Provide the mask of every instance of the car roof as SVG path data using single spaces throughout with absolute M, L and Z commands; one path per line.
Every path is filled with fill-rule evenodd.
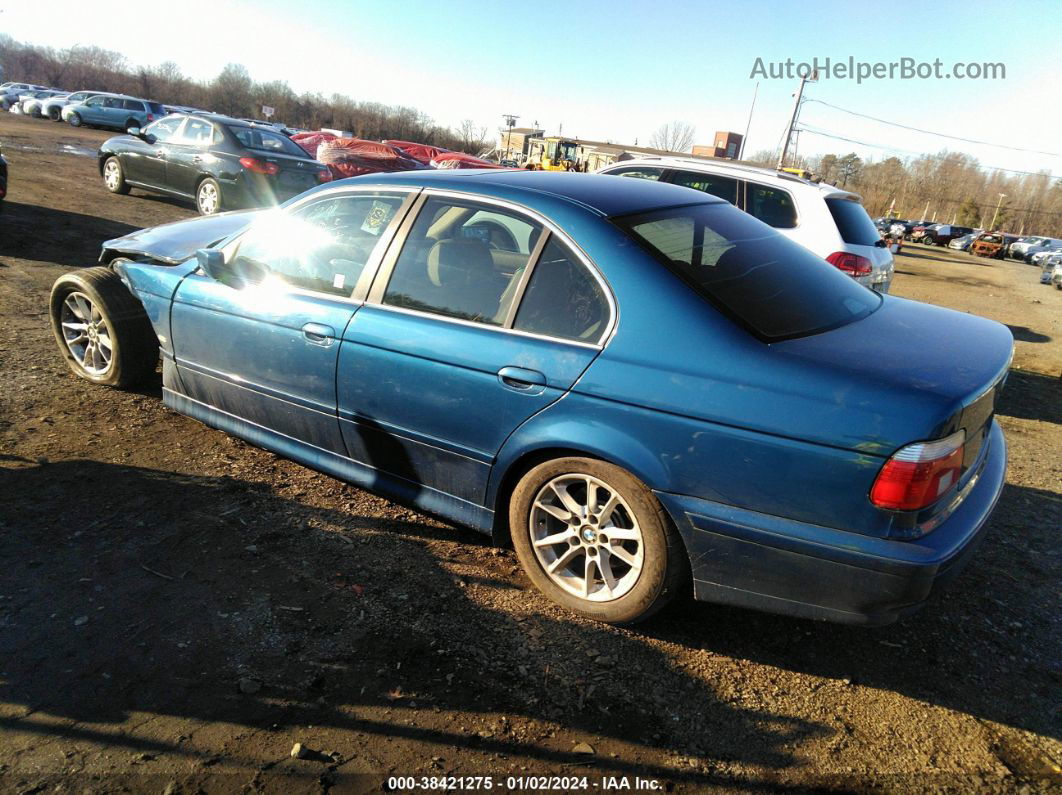
M 626 215 L 660 208 L 696 204 L 728 204 L 724 200 L 696 190 L 651 180 L 623 178 L 605 175 L 509 169 L 478 169 L 458 170 L 445 169 L 409 171 L 367 175 L 330 184 L 335 185 L 355 180 L 380 184 L 411 185 L 444 190 L 473 191 L 499 196 L 520 193 L 563 199 L 593 210 L 604 216 Z
M 827 183 L 817 183 L 794 174 L 773 169 L 731 161 L 707 160 L 699 158 L 671 156 L 646 156 L 609 164 L 608 169 L 632 166 L 654 166 L 668 168 L 682 168 L 690 170 L 727 175 L 737 178 L 754 178 L 758 181 L 792 190 L 796 186 L 803 186 L 828 196 L 838 196 L 862 200 L 858 194 Z

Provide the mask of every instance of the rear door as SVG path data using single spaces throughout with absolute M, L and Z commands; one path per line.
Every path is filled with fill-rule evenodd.
M 613 322 L 611 295 L 600 278 L 553 227 L 515 207 L 438 194 L 423 197 L 418 214 L 405 223 L 406 233 L 387 256 L 365 306 L 354 317 L 343 336 L 338 369 L 339 414 L 343 435 L 352 458 L 404 481 L 409 499 L 432 508 L 440 494 L 481 506 L 492 461 L 507 436 L 528 417 L 560 398 L 594 359 Z M 500 247 L 498 229 L 509 231 L 508 250 Z
M 285 136 L 277 132 L 259 127 L 231 127 L 230 131 L 247 151 L 248 155 L 276 167 L 276 174 L 270 177 L 272 189 L 278 200 L 282 202 L 317 185 L 317 174 L 321 166 L 311 160 L 301 148 Z
M 171 312 L 171 329 L 176 365 L 182 387 L 190 398 L 294 440 L 339 455 L 347 455 L 336 416 L 336 365 L 340 338 L 368 286 L 360 281 L 371 276 L 371 264 L 380 258 L 382 246 L 407 203 L 407 193 L 397 192 L 367 194 L 351 192 L 319 198 L 291 209 L 268 214 L 236 242 L 226 256 L 257 264 L 266 274 L 258 285 L 237 290 L 197 272 L 184 280 L 175 294 Z

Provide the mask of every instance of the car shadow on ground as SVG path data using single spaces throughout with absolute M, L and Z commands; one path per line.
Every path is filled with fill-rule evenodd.
M 101 241 L 125 235 L 135 231 L 138 227 L 100 217 L 6 200 L 1 222 L 4 234 L 0 234 L 0 262 L 5 258 L 25 258 L 67 267 L 91 266 L 98 263 Z
M 1026 370 L 1011 369 L 997 402 L 996 411 L 999 415 L 1046 422 L 1062 425 L 1062 375 L 1052 376 Z
M 0 724 L 21 760 L 74 748 L 90 770 L 92 753 L 142 752 L 158 758 L 262 768 L 263 758 L 283 757 L 292 740 L 287 728 L 309 725 L 345 754 L 381 772 L 394 762 L 392 741 L 425 743 L 443 756 L 496 755 L 578 772 L 589 758 L 572 747 L 581 738 L 596 736 L 595 772 L 647 775 L 703 787 L 760 788 L 794 762 L 795 751 L 836 731 L 825 724 L 771 713 L 689 674 L 637 634 L 575 619 L 536 596 L 512 590 L 522 582 L 507 553 L 492 554 L 480 536 L 432 523 L 371 518 L 293 503 L 264 486 L 230 477 L 191 476 L 82 459 L 44 464 L 9 457 L 0 468 L 0 591 L 4 631 L 0 636 Z M 259 742 L 224 752 L 186 740 L 205 722 Z M 511 593 L 512 610 L 485 609 L 470 588 Z M 427 542 L 458 540 L 449 556 L 431 552 Z M 660 762 L 677 754 L 696 760 L 681 769 Z M 728 765 L 761 771 L 760 778 L 728 774 Z M 240 693 L 240 680 L 253 680 L 262 690 Z M 476 720 L 491 715 L 489 730 Z
M 1034 343 L 1045 343 L 1051 341 L 1052 337 L 1032 330 L 1027 327 L 1006 324 L 1010 330 L 1015 340 L 1020 341 Z

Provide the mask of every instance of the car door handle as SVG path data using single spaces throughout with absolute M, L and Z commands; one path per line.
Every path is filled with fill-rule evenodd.
M 310 343 L 327 347 L 334 343 L 336 332 L 332 327 L 322 324 L 311 322 L 302 326 L 302 331 L 305 339 Z
M 501 383 L 508 388 L 523 392 L 532 391 L 540 392 L 534 387 L 544 387 L 546 383 L 546 378 L 544 374 L 538 371 L 514 366 L 507 366 L 500 369 L 497 374 Z
M 191 158 L 191 162 L 194 164 L 197 164 L 202 162 L 202 157 L 198 155 L 196 155 Z
M 160 159 L 166 159 L 166 150 L 161 148 L 154 151 L 154 156 Z

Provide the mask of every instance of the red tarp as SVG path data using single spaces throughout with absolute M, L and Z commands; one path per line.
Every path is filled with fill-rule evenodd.
M 429 165 L 431 161 L 441 155 L 450 151 L 446 149 L 429 145 L 406 141 L 396 140 L 384 140 L 383 143 L 390 145 L 402 151 L 409 156 L 417 160 L 425 165 Z
M 327 164 L 337 177 L 349 177 L 372 173 L 425 169 L 425 166 L 394 147 L 383 143 L 354 138 L 336 138 L 320 143 L 315 157 L 323 163 Z
M 297 144 L 306 151 L 312 157 L 316 158 L 318 149 L 321 144 L 327 141 L 335 140 L 337 136 L 333 134 L 324 132 L 308 132 L 306 133 L 298 133 L 291 136 L 291 140 Z
M 458 152 L 446 152 L 439 155 L 431 161 L 430 165 L 435 168 L 440 169 L 463 169 L 486 168 L 504 168 L 498 164 L 488 161 L 466 154 Z

